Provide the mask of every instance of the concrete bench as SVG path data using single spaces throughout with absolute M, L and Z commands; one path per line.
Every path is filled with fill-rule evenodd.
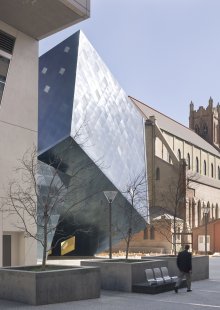
M 174 282 L 168 283 L 156 284 L 149 286 L 148 282 L 142 282 L 140 283 L 135 283 L 132 287 L 132 292 L 139 293 L 152 294 L 156 294 L 172 290 L 174 290 L 175 284 Z
M 152 294 L 156 294 L 172 290 L 174 290 L 178 277 L 176 276 L 171 277 L 169 276 L 167 267 L 159 267 L 161 268 L 156 267 L 158 268 L 146 269 L 145 270 L 146 278 L 145 282 L 136 283 L 132 285 L 132 292 L 141 293 Z M 186 281 L 181 282 L 181 287 L 185 287 L 186 285 Z
M 132 292 L 138 293 L 151 294 L 157 294 L 165 292 L 174 290 L 175 284 L 175 282 L 165 283 L 155 284 L 151 285 L 150 286 L 148 282 L 143 282 L 139 283 L 135 283 L 132 287 Z M 179 287 L 182 288 L 186 287 L 186 280 L 184 279 Z

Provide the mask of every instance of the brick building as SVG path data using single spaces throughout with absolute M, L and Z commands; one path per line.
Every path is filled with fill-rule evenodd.
M 220 237 L 219 239 L 220 233 L 220 220 L 218 219 L 219 220 L 214 220 L 208 223 L 207 228 L 207 251 L 211 253 L 218 252 L 220 252 Z M 193 246 L 195 250 L 196 248 L 198 253 L 203 253 L 205 249 L 204 248 L 204 237 L 205 225 L 202 225 L 198 227 L 193 229 Z
M 213 107 L 213 101 L 211 97 L 207 108 L 200 107 L 196 112 L 192 101 L 190 105 L 190 129 L 172 119 L 137 100 L 131 97 L 131 99 L 145 119 L 146 150 L 148 183 L 149 199 L 151 226 L 155 226 L 154 224 L 155 218 L 166 213 L 181 218 L 184 224 L 180 230 L 182 243 L 187 242 L 192 243 L 194 252 L 204 252 L 204 221 L 203 206 L 209 206 L 208 242 L 210 240 L 210 250 L 213 252 L 219 251 L 219 245 L 217 238 L 219 230 L 220 216 L 220 162 L 219 141 L 219 118 L 220 106 Z M 141 249 L 145 243 L 145 251 L 153 251 L 157 252 L 159 247 L 161 252 L 170 252 L 174 248 L 167 246 L 167 238 L 155 234 L 154 239 L 147 236 L 144 230 L 139 235 L 134 237 L 133 247 L 138 248 L 139 244 Z M 171 233 L 174 239 L 174 234 Z

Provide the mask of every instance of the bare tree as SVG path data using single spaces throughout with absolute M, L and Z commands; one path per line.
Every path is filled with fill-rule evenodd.
M 10 182 L 7 196 L 2 207 L 4 211 L 6 211 L 10 214 L 15 215 L 18 220 L 15 224 L 19 229 L 25 231 L 25 236 L 33 238 L 42 245 L 43 250 L 42 269 L 45 270 L 46 266 L 47 254 L 51 251 L 52 247 L 48 242 L 48 238 L 54 235 L 54 232 L 59 230 L 60 239 L 52 246 L 55 247 L 62 239 L 62 232 L 60 228 L 64 217 L 76 215 L 80 210 L 82 203 L 93 196 L 96 192 L 89 191 L 88 188 L 93 180 L 96 176 L 97 166 L 101 168 L 101 161 L 94 162 L 85 155 L 81 155 L 79 159 L 71 165 L 67 166 L 66 158 L 71 150 L 75 147 L 79 150 L 80 146 L 73 141 L 70 137 L 60 152 L 52 152 L 47 158 L 48 162 L 46 164 L 37 160 L 37 151 L 35 147 L 27 151 L 19 162 L 18 166 L 15 171 L 20 177 Z M 104 189 L 100 188 L 100 192 Z
M 161 215 L 154 217 L 151 213 L 151 224 L 155 230 L 156 231 L 162 235 L 172 246 L 174 253 L 177 251 L 178 246 L 181 242 L 181 232 L 183 231 L 184 225 L 184 221 L 178 217 L 172 215 L 166 210 L 161 210 Z
M 165 187 L 159 188 L 157 194 L 157 198 L 158 206 L 151 208 L 151 220 L 154 225 L 155 230 L 157 231 L 166 238 L 166 240 L 172 244 L 174 254 L 177 255 L 177 244 L 182 242 L 180 241 L 181 234 L 186 228 L 186 223 L 185 210 L 187 194 L 188 189 L 190 186 L 191 179 L 196 180 L 199 176 L 196 174 L 191 172 L 190 179 L 187 176 L 187 166 L 185 160 L 181 160 L 178 166 L 174 167 L 174 173 L 171 178 L 167 178 L 167 183 Z
M 185 165 L 180 164 L 177 168 L 176 174 L 176 178 L 169 182 L 167 189 L 169 189 L 165 192 L 161 193 L 161 196 L 163 204 L 163 208 L 172 216 L 173 236 L 171 237 L 171 241 L 173 245 L 174 252 L 175 256 L 177 252 L 177 235 L 179 227 L 179 223 L 178 217 L 182 217 L 183 215 L 181 213 L 185 204 L 186 192 L 186 184 L 185 169 Z
M 147 189 L 146 176 L 145 172 L 141 172 L 134 177 L 130 181 L 126 186 L 125 190 L 122 192 L 125 196 L 129 202 L 129 205 L 127 205 L 127 210 L 125 214 L 127 219 L 126 223 L 127 223 L 126 227 L 122 227 L 121 223 L 116 223 L 116 230 L 121 234 L 123 239 L 125 243 L 125 255 L 126 261 L 128 258 L 129 250 L 131 241 L 135 232 L 137 232 L 136 227 L 141 225 L 144 227 L 147 222 L 147 216 L 148 212 L 147 207 Z

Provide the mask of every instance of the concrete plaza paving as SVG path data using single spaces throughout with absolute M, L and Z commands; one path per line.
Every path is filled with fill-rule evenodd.
M 2 300 L 0 300 L 0 309 L 26 309 L 24 310 L 32 309 L 51 310 L 49 309 L 58 310 L 67 310 L 71 309 L 82 310 L 88 309 L 93 310 L 142 310 L 146 309 L 153 310 L 167 310 L 176 309 L 180 310 L 209 309 L 220 309 L 220 257 L 210 257 L 210 278 L 207 280 L 193 282 L 192 287 L 193 291 L 187 294 L 186 289 L 181 289 L 177 295 L 172 291 L 154 295 L 130 293 L 126 293 L 111 291 L 101 291 L 101 298 L 97 299 L 56 304 L 40 306 L 32 306 L 19 303 Z

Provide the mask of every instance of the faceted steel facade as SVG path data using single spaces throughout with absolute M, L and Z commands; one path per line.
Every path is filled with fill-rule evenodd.
M 123 238 L 121 231 L 126 231 L 128 227 L 127 213 L 131 206 L 126 193 L 126 186 L 139 174 L 145 172 L 145 152 L 144 123 L 142 118 L 132 103 L 82 32 L 77 32 L 44 55 L 40 57 L 39 104 L 39 159 L 47 165 L 59 154 L 62 154 L 62 163 L 59 167 L 59 177 L 67 188 L 64 204 L 56 210 L 58 215 L 63 218 L 62 229 L 66 238 L 74 234 L 76 238 L 76 249 L 67 255 L 91 255 L 97 252 L 108 248 L 108 203 L 103 193 L 104 190 L 117 190 L 118 193 L 112 205 L 113 229 L 113 243 Z M 144 227 L 148 211 L 147 199 L 140 201 L 135 207 L 133 220 L 135 233 Z M 59 228 L 51 239 L 53 244 L 57 244 L 53 251 L 53 255 L 60 255 Z M 66 210 L 71 210 L 67 215 Z

